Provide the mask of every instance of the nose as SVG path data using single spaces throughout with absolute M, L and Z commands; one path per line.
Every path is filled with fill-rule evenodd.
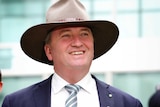
M 80 37 L 78 36 L 74 36 L 72 42 L 72 46 L 75 47 L 80 47 L 84 44 L 83 43 Z

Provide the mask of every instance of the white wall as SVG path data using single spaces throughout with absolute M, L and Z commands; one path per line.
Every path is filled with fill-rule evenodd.
M 160 70 L 160 38 L 127 38 L 125 39 L 119 39 L 118 41 L 112 49 L 106 54 L 98 59 L 95 60 L 92 66 L 92 69 L 90 70 L 96 71 L 100 70 L 101 71 L 141 71 L 156 70 Z

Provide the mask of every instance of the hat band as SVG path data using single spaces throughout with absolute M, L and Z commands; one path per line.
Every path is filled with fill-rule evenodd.
M 84 19 L 80 18 L 64 18 L 66 19 L 61 19 L 54 22 L 67 22 L 80 21 L 84 21 Z

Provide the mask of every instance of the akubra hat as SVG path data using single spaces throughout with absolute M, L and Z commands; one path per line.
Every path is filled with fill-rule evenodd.
M 87 13 L 84 7 L 80 2 L 79 0 L 59 0 L 48 9 L 46 16 L 46 23 L 40 24 L 32 27 L 25 31 L 21 38 L 21 47 L 25 54 L 37 61 L 51 65 L 53 65 L 53 62 L 48 60 L 48 58 L 46 57 L 44 49 L 45 39 L 50 31 L 51 31 L 58 27 L 64 26 L 68 27 L 69 26 L 85 26 L 90 28 L 93 34 L 94 40 L 94 59 L 98 58 L 99 57 L 105 53 L 114 45 L 117 40 L 119 34 L 118 27 L 113 23 L 108 21 L 102 20 L 89 20 L 88 14 Z

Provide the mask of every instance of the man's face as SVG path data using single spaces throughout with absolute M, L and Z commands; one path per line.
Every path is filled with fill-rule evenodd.
M 79 67 L 90 66 L 94 56 L 94 42 L 91 30 L 89 28 L 85 27 L 67 27 L 63 28 L 57 29 L 51 32 L 51 39 L 49 45 L 44 46 L 46 47 L 45 51 L 48 50 L 46 53 L 49 60 L 53 60 L 54 64 L 54 66 L 58 66 Z

